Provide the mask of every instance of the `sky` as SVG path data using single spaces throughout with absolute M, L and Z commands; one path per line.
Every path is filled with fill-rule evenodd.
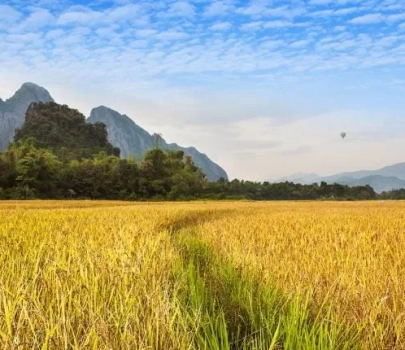
M 11 96 L 25 82 L 33 82 L 46 88 L 57 102 L 66 104 L 88 116 L 92 108 L 104 105 L 130 117 L 147 131 L 161 133 L 166 141 L 195 147 L 224 168 L 231 178 L 264 181 L 299 172 L 327 175 L 343 171 L 370 169 L 405 161 L 405 2 L 401 0 L 257 0 L 97 0 L 91 1 L 69 0 L 0 0 L 0 96 L 3 100 Z M 344 141 L 340 136 L 341 131 L 348 133 Z

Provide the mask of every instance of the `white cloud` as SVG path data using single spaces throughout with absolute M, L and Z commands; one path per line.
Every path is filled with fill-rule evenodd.
M 141 6 L 136 4 L 126 4 L 126 5 L 118 7 L 107 12 L 107 13 L 104 14 L 112 21 L 133 20 L 133 19 L 138 17 L 143 13 L 142 10 Z
M 128 22 L 142 25 L 147 24 L 149 20 L 145 13 L 144 9 L 140 5 L 134 4 L 125 4 L 125 5 L 101 11 L 96 11 L 84 6 L 75 6 L 60 14 L 57 23 L 64 26 L 69 25 L 83 25 L 92 26 L 104 24 L 117 24 L 124 22 Z
M 350 22 L 354 24 L 370 24 L 382 22 L 384 18 L 381 14 L 368 14 L 366 15 L 360 16 L 353 18 Z
M 394 14 L 387 16 L 387 20 L 390 21 L 396 21 L 394 22 L 398 21 L 405 20 L 405 12 L 403 13 Z
M 326 5 L 332 3 L 332 0 L 310 0 L 309 3 L 311 5 Z
M 296 41 L 290 44 L 290 47 L 295 48 L 302 48 L 307 46 L 310 42 L 309 40 L 298 40 L 300 41 Z
M 262 28 L 263 26 L 263 22 L 261 21 L 256 21 L 252 22 L 249 22 L 242 25 L 241 28 L 243 30 L 257 30 Z
M 324 10 L 314 11 L 310 13 L 310 16 L 317 17 L 324 17 L 331 16 L 334 12 L 334 10 L 330 9 L 326 9 L 328 10 Z
M 244 7 L 240 7 L 235 10 L 236 13 L 241 15 L 248 16 L 256 18 L 269 17 L 284 17 L 290 19 L 303 14 L 306 12 L 302 7 L 296 6 L 292 6 L 270 7 L 264 2 L 256 2 Z
M 343 16 L 354 13 L 359 11 L 360 10 L 356 7 L 349 7 L 351 8 L 346 8 L 338 9 L 333 12 L 333 15 Z
M 334 30 L 339 32 L 347 30 L 346 29 L 346 27 L 344 26 L 336 26 L 335 25 Z
M 60 38 L 65 35 L 65 31 L 61 29 L 54 29 L 56 30 L 51 30 L 46 33 L 45 38 L 48 40 L 55 40 Z
M 204 14 L 205 16 L 212 17 L 219 16 L 223 16 L 229 13 L 233 8 L 233 6 L 227 2 L 222 0 L 214 0 L 214 1 L 209 4 L 209 5 L 205 7 Z
M 154 35 L 154 39 L 155 38 L 159 40 L 166 41 L 179 40 L 184 39 L 188 37 L 188 34 L 182 31 L 176 30 L 167 30 L 169 31 L 164 31 Z
M 154 29 L 138 29 L 140 30 L 136 30 L 135 35 L 139 37 L 146 38 L 155 35 L 158 31 Z
M 168 11 L 165 15 L 176 17 L 193 17 L 195 14 L 195 7 L 191 4 L 185 1 L 178 1 L 171 4 Z
M 210 29 L 216 31 L 222 31 L 230 29 L 232 26 L 233 25 L 229 22 L 218 22 L 220 23 L 216 23 L 211 26 Z
M 14 29 L 15 31 L 20 30 L 33 30 L 38 29 L 42 27 L 46 27 L 54 24 L 55 19 L 53 15 L 47 10 L 43 9 L 37 9 L 28 16 L 23 22 L 19 24 L 17 28 Z
M 15 22 L 21 18 L 23 14 L 12 7 L 8 5 L 1 5 L 0 3 L 0 23 L 3 22 L 9 23 L 14 22 Z
M 264 28 L 282 28 L 294 26 L 294 23 L 288 21 L 282 20 L 275 20 L 273 21 L 268 21 L 263 24 Z
M 249 6 L 240 8 L 238 8 L 235 12 L 240 14 L 250 16 L 261 15 L 266 11 L 266 7 L 265 4 L 261 4 L 259 3 L 257 4 L 253 4 Z
M 63 25 L 80 24 L 85 25 L 89 25 L 98 21 L 102 19 L 103 14 L 101 12 L 89 10 L 85 10 L 87 11 L 72 11 L 66 12 L 60 15 L 58 19 L 58 24 Z

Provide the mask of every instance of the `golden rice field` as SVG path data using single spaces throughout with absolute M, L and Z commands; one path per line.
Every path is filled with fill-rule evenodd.
M 100 201 L 0 201 L 0 349 L 9 349 L 327 349 L 405 349 L 405 202 L 229 202 L 143 203 Z

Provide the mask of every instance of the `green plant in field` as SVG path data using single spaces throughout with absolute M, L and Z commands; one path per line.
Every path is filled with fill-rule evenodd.
M 182 302 L 184 313 L 188 315 L 186 324 L 194 335 L 195 349 L 233 350 L 264 349 L 354 349 L 359 348 L 360 333 L 354 329 L 350 329 L 342 321 L 336 322 L 330 313 L 320 313 L 314 317 L 309 313 L 309 304 L 297 296 L 292 299 L 285 298 L 282 293 L 274 288 L 261 286 L 255 275 L 251 275 L 238 271 L 232 264 L 215 255 L 211 247 L 197 239 L 191 230 L 180 231 L 176 238 L 182 258 L 182 263 L 178 268 L 177 274 L 184 277 L 184 286 L 180 291 L 183 296 Z

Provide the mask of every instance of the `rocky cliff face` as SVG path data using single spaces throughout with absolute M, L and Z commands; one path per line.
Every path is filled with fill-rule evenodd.
M 122 157 L 126 157 L 131 155 L 140 157 L 149 149 L 155 146 L 155 138 L 150 134 L 139 126 L 131 119 L 127 115 L 122 115 L 115 111 L 103 106 L 92 109 L 90 117 L 86 120 L 91 123 L 100 122 L 104 123 L 107 127 L 109 141 L 112 145 L 120 148 Z M 214 181 L 222 177 L 227 179 L 228 177 L 225 171 L 218 165 L 209 159 L 206 155 L 201 153 L 193 147 L 187 148 L 182 147 L 176 144 L 169 144 L 161 139 L 158 146 L 164 149 L 171 149 L 182 150 L 193 158 L 195 164 L 201 168 L 210 181 Z
M 32 102 L 53 102 L 53 99 L 47 90 L 33 83 L 24 83 L 21 87 L 12 97 L 5 101 L 0 100 L 0 152 L 5 150 L 10 142 L 13 140 L 15 129 L 21 127 L 24 122 L 27 109 Z

